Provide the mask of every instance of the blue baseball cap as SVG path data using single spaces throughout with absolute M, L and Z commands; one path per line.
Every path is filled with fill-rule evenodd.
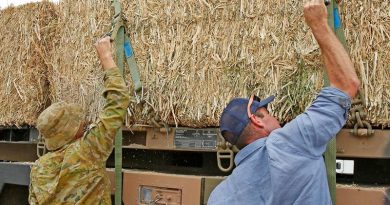
M 220 130 L 225 139 L 234 146 L 237 142 L 239 137 L 246 126 L 250 121 L 248 115 L 247 110 L 249 99 L 243 98 L 236 98 L 231 100 L 226 107 L 223 112 L 220 118 Z M 275 96 L 273 95 L 261 101 L 258 97 L 255 97 L 250 109 L 251 113 L 255 113 L 257 109 L 263 107 L 267 107 L 268 104 L 274 100 Z

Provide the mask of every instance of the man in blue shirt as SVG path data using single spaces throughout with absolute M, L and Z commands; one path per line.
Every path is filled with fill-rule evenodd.
M 323 0 L 313 0 L 305 5 L 304 14 L 306 22 L 311 29 L 320 47 L 324 60 L 325 66 L 330 82 L 330 87 L 323 88 L 312 105 L 303 113 L 281 128 L 277 119 L 269 114 L 266 108 L 268 103 L 272 102 L 273 96 L 261 101 L 253 96 L 249 99 L 237 98 L 232 100 L 227 106 L 221 116 L 220 123 L 221 133 L 226 140 L 241 149 L 235 157 L 236 167 L 230 176 L 215 188 L 208 201 L 208 205 L 241 205 L 245 204 L 288 205 L 294 204 L 301 205 L 327 205 L 332 204 L 329 192 L 325 167 L 322 155 L 326 148 L 327 142 L 338 133 L 345 123 L 352 99 L 356 94 L 360 83 L 358 79 L 352 63 L 347 53 L 327 23 L 327 13 Z

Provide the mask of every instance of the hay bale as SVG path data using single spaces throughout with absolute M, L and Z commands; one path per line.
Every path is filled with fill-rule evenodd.
M 59 16 L 55 34 L 56 38 L 53 41 L 55 48 L 51 53 L 50 65 L 48 74 L 48 78 L 50 83 L 50 98 L 53 102 L 64 101 L 82 104 L 88 113 L 88 120 L 92 121 L 96 119 L 99 110 L 103 108 L 104 102 L 101 94 L 103 90 L 103 86 L 102 82 L 103 76 L 103 72 L 101 68 L 93 45 L 98 38 L 104 33 L 108 31 L 111 22 L 110 1 L 104 0 L 85 0 L 81 1 L 71 0 L 61 0 L 58 8 Z
M 304 23 L 302 1 L 167 1 L 123 1 L 124 12 L 128 18 L 127 31 L 129 32 L 145 89 L 142 98 L 145 102 L 143 107 L 132 104 L 129 123 L 150 124 L 152 119 L 174 125 L 195 127 L 218 126 L 218 118 L 227 102 L 234 97 L 248 97 L 253 93 L 263 97 L 272 94 L 279 96 L 269 109 L 283 122 L 287 122 L 303 111 L 311 102 L 323 85 L 323 72 L 319 49 L 309 29 Z M 52 101 L 62 100 L 82 103 L 89 113 L 88 119 L 93 121 L 104 104 L 101 97 L 102 85 L 102 75 L 92 43 L 109 29 L 111 15 L 108 1 L 77 0 L 65 0 L 60 3 L 59 20 L 49 75 Z M 385 126 L 389 126 L 389 63 L 389 22 L 388 3 L 377 0 L 371 1 L 355 0 L 347 2 L 348 6 L 343 7 L 348 40 L 351 45 L 351 53 L 355 63 L 365 65 L 356 67 L 361 77 L 367 100 L 371 122 Z M 131 79 L 127 71 L 126 75 L 131 93 Z M 371 16 L 371 22 L 361 16 Z M 356 9 L 349 9 L 352 4 Z M 370 75 L 373 70 L 375 75 Z
M 276 93 L 278 97 L 270 109 L 282 123 L 287 122 L 306 109 L 323 85 L 323 67 L 317 44 L 303 18 L 303 1 L 187 1 L 183 2 L 137 1 L 127 7 L 126 14 L 131 19 L 128 29 L 131 33 L 136 55 L 146 87 L 149 91 L 145 97 L 148 103 L 144 110 L 135 114 L 137 120 L 147 118 L 148 113 L 153 113 L 169 123 L 190 126 L 218 126 L 218 117 L 226 103 L 233 97 L 247 97 L 253 93 L 263 96 Z M 390 127 L 389 109 L 390 103 L 390 51 L 389 46 L 390 12 L 390 3 L 377 0 L 373 1 L 355 0 L 346 2 L 342 11 L 348 41 L 351 46 L 351 54 L 355 67 L 362 82 L 368 113 L 367 119 L 375 126 Z
M 10 7 L 6 9 L 0 10 L 0 24 L 2 28 L 0 32 L 0 105 L 0 126 L 7 126 L 14 125 L 18 126 L 34 124 L 39 113 L 41 112 L 48 100 L 47 78 L 46 78 L 48 55 L 52 47 L 50 43 L 52 36 L 52 23 L 56 20 L 55 6 L 51 3 L 44 2 L 40 3 L 28 4 L 18 7 Z
M 301 103 L 295 104 L 302 99 L 293 97 L 303 92 L 311 101 L 315 93 L 321 86 L 321 71 L 313 68 L 319 65 L 318 48 L 307 28 L 302 27 L 301 3 L 245 2 L 218 2 L 211 4 L 201 1 L 170 2 L 149 1 L 145 2 L 124 2 L 124 12 L 129 19 L 128 27 L 145 90 L 142 99 L 146 102 L 141 109 L 133 103 L 130 107 L 135 108 L 131 114 L 132 123 L 149 124 L 153 119 L 175 125 L 197 127 L 218 126 L 218 117 L 228 100 L 237 96 L 247 96 L 253 93 L 263 96 L 277 93 L 284 96 L 272 109 L 283 108 L 277 114 L 284 121 L 291 119 L 291 112 L 298 108 L 304 109 L 305 105 Z M 108 30 L 111 16 L 108 2 L 87 0 L 81 1 L 66 0 L 60 3 L 59 13 L 61 14 L 56 32 L 55 46 L 52 56 L 49 77 L 52 101 L 80 102 L 89 112 L 88 120 L 94 120 L 103 105 L 100 94 L 102 90 L 102 76 L 92 44 L 102 34 Z M 288 82 L 293 78 L 305 88 L 304 92 Z M 127 74 L 130 90 L 132 90 L 130 76 Z M 298 62 L 305 67 L 298 70 Z
M 362 90 L 367 104 L 368 118 L 373 125 L 383 127 L 390 127 L 390 38 L 390 4 L 388 1 L 374 0 L 372 1 L 358 0 L 352 1 L 344 1 L 343 10 L 343 21 L 346 26 L 345 33 L 350 46 L 351 57 L 362 83 Z
M 249 97 L 252 93 L 264 97 L 271 94 L 279 94 L 277 101 L 270 108 L 281 121 L 286 122 L 302 111 L 313 98 L 322 85 L 322 73 L 320 68 L 319 50 L 309 30 L 304 24 L 302 12 L 302 2 L 260 1 L 188 1 L 171 2 L 149 1 L 135 2 L 126 8 L 126 13 L 130 20 L 128 29 L 131 35 L 133 42 L 136 57 L 141 69 L 141 74 L 147 92 L 144 97 L 148 103 L 141 112 L 135 112 L 136 120 L 147 118 L 151 112 L 170 124 L 190 126 L 218 126 L 218 118 L 225 104 L 233 97 Z

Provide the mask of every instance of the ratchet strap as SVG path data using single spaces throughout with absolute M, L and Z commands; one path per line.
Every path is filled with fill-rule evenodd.
M 326 167 L 328 183 L 330 195 L 332 200 L 332 204 L 336 205 L 336 136 L 328 143 L 326 150 L 324 154 L 324 158 Z M 333 29 L 337 37 L 347 51 L 348 51 L 348 48 L 339 13 L 339 9 L 337 4 L 335 0 L 331 0 L 327 6 L 328 22 L 329 26 Z M 329 80 L 326 74 L 324 76 L 324 85 L 329 87 Z
M 114 9 L 115 13 L 112 22 L 112 27 L 109 33 L 105 34 L 110 36 L 111 40 L 115 42 L 116 52 L 116 62 L 121 74 L 124 75 L 124 68 L 125 70 L 124 62 L 125 58 L 130 71 L 133 83 L 136 96 L 142 90 L 142 86 L 138 69 L 129 37 L 126 34 L 125 27 L 125 23 L 127 19 L 123 16 L 122 11 L 121 5 L 119 0 L 111 0 L 111 4 Z M 122 205 L 122 129 L 120 128 L 117 133 L 115 137 L 115 205 Z

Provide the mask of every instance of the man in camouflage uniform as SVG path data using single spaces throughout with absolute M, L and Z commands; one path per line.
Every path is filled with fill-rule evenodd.
M 129 97 L 125 83 L 112 57 L 110 38 L 106 37 L 98 41 L 95 45 L 100 61 L 105 72 L 104 82 L 105 88 L 103 95 L 108 102 L 100 114 L 98 122 L 92 125 L 90 130 L 83 134 L 84 123 L 83 119 L 84 115 L 80 106 L 61 102 L 53 104 L 41 113 L 37 121 L 37 128 L 45 140 L 45 145 L 50 152 L 38 159 L 32 167 L 30 176 L 31 180 L 29 202 L 33 205 L 37 204 L 41 205 L 58 204 L 89 204 L 93 205 L 104 204 L 111 204 L 110 191 L 110 182 L 106 174 L 105 164 L 113 148 L 113 140 L 116 133 L 122 125 L 129 102 Z

